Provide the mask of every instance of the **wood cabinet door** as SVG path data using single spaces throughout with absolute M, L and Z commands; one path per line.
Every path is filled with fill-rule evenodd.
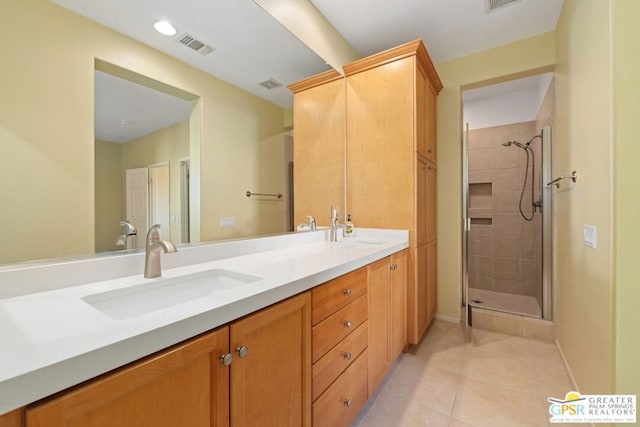
M 410 274 L 414 275 L 412 282 L 408 290 L 408 294 L 407 298 L 408 302 L 407 306 L 408 314 L 408 342 L 411 344 L 417 344 L 426 330 L 428 325 L 427 282 L 427 244 L 418 247 L 412 250 L 411 258 L 412 270 Z
M 427 290 L 428 322 L 430 323 L 436 315 L 437 309 L 437 241 L 435 240 L 427 243 Z
M 311 299 L 310 292 L 305 292 L 232 323 L 230 327 L 230 344 L 234 358 L 231 368 L 231 425 L 235 427 L 293 427 L 310 426 L 311 422 Z M 246 348 L 246 355 L 240 355 L 242 348 Z
M 0 427 L 23 427 L 23 409 L 17 409 L 10 412 L 0 416 Z
M 388 257 L 368 265 L 369 330 L 368 349 L 368 378 L 369 396 L 371 396 L 384 377 L 390 365 L 390 355 L 389 346 L 390 342 L 389 325 L 390 317 L 389 306 L 389 280 L 390 258 Z
M 344 215 L 345 161 L 345 131 L 346 127 L 345 110 L 345 97 L 344 80 L 340 79 L 296 93 L 294 97 L 294 142 L 293 146 L 294 168 L 294 225 L 309 221 L 305 215 L 311 215 L 316 217 L 318 225 L 329 226 L 330 207 L 335 206 L 339 208 L 340 215 Z
M 430 201 L 429 194 L 429 186 L 428 169 L 429 165 L 425 158 L 420 155 L 416 155 L 416 192 L 415 196 L 416 214 L 416 225 L 415 242 L 411 242 L 412 246 L 419 246 L 425 244 L 428 240 L 428 225 L 429 205 Z
M 390 295 L 389 299 L 390 305 L 390 345 L 391 363 L 402 353 L 407 344 L 407 313 L 406 309 L 407 263 L 407 250 L 392 255 L 391 261 L 390 284 Z
M 427 82 L 425 91 L 426 99 L 426 153 L 426 157 L 433 163 L 437 163 L 437 128 L 436 124 L 437 122 L 437 94 L 431 85 Z
M 437 169 L 435 165 L 429 162 L 426 164 L 426 243 L 435 240 L 437 236 Z
M 228 351 L 229 334 L 227 326 L 137 362 L 59 395 L 48 401 L 26 408 L 26 427 L 195 427 L 228 426 L 229 414 L 229 369 L 221 364 L 220 356 Z

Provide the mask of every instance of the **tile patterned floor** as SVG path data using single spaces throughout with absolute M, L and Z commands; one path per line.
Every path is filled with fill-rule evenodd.
M 573 388 L 555 344 L 526 338 L 471 328 L 467 329 L 460 325 L 436 320 L 421 343 L 409 353 L 403 354 L 392 367 L 385 380 L 351 427 L 410 427 L 441 426 L 458 427 L 539 426 L 550 425 L 547 397 L 562 397 Z

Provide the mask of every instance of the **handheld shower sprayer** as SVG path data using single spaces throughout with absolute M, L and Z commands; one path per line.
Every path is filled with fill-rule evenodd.
M 526 221 L 532 221 L 535 215 L 537 208 L 541 208 L 541 197 L 539 201 L 534 200 L 535 163 L 535 156 L 533 150 L 530 146 L 533 141 L 537 138 L 542 139 L 542 134 L 538 134 L 529 139 L 524 145 L 515 140 L 502 143 L 503 146 L 509 146 L 514 145 L 524 150 L 526 154 L 526 165 L 523 185 L 520 197 L 519 208 L 521 215 Z M 532 164 L 532 176 L 530 184 L 531 186 L 531 199 L 532 211 L 530 216 L 527 216 L 522 209 L 522 204 L 526 187 L 528 176 L 530 157 Z

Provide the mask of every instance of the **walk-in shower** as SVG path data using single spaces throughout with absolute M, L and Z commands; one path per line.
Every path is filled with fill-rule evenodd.
M 482 95 L 488 98 L 487 102 L 475 95 L 466 99 L 463 92 L 464 119 L 468 124 L 464 132 L 463 157 L 463 305 L 469 315 L 475 306 L 485 313 L 489 311 L 500 312 L 535 318 L 552 319 L 551 252 L 551 191 L 545 184 L 551 177 L 551 165 L 553 110 L 553 86 L 549 77 L 542 89 L 537 89 L 537 95 L 528 99 L 533 104 L 526 116 L 513 113 L 523 109 L 512 105 L 516 96 L 504 96 L 506 105 L 496 111 L 496 95 Z

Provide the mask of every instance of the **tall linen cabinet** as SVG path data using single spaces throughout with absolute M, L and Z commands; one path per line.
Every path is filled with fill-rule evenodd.
M 436 138 L 436 96 L 443 88 L 423 43 L 417 40 L 343 66 L 345 77 L 336 72 L 327 72 L 288 86 L 294 93 L 294 216 L 296 223 L 304 222 L 306 214 L 317 216 L 319 225 L 328 225 L 330 205 L 339 206 L 341 215 L 350 214 L 356 227 L 409 229 L 410 241 L 407 281 L 407 338 L 409 343 L 416 344 L 428 327 L 435 314 L 437 306 L 437 286 L 436 181 L 437 177 Z

